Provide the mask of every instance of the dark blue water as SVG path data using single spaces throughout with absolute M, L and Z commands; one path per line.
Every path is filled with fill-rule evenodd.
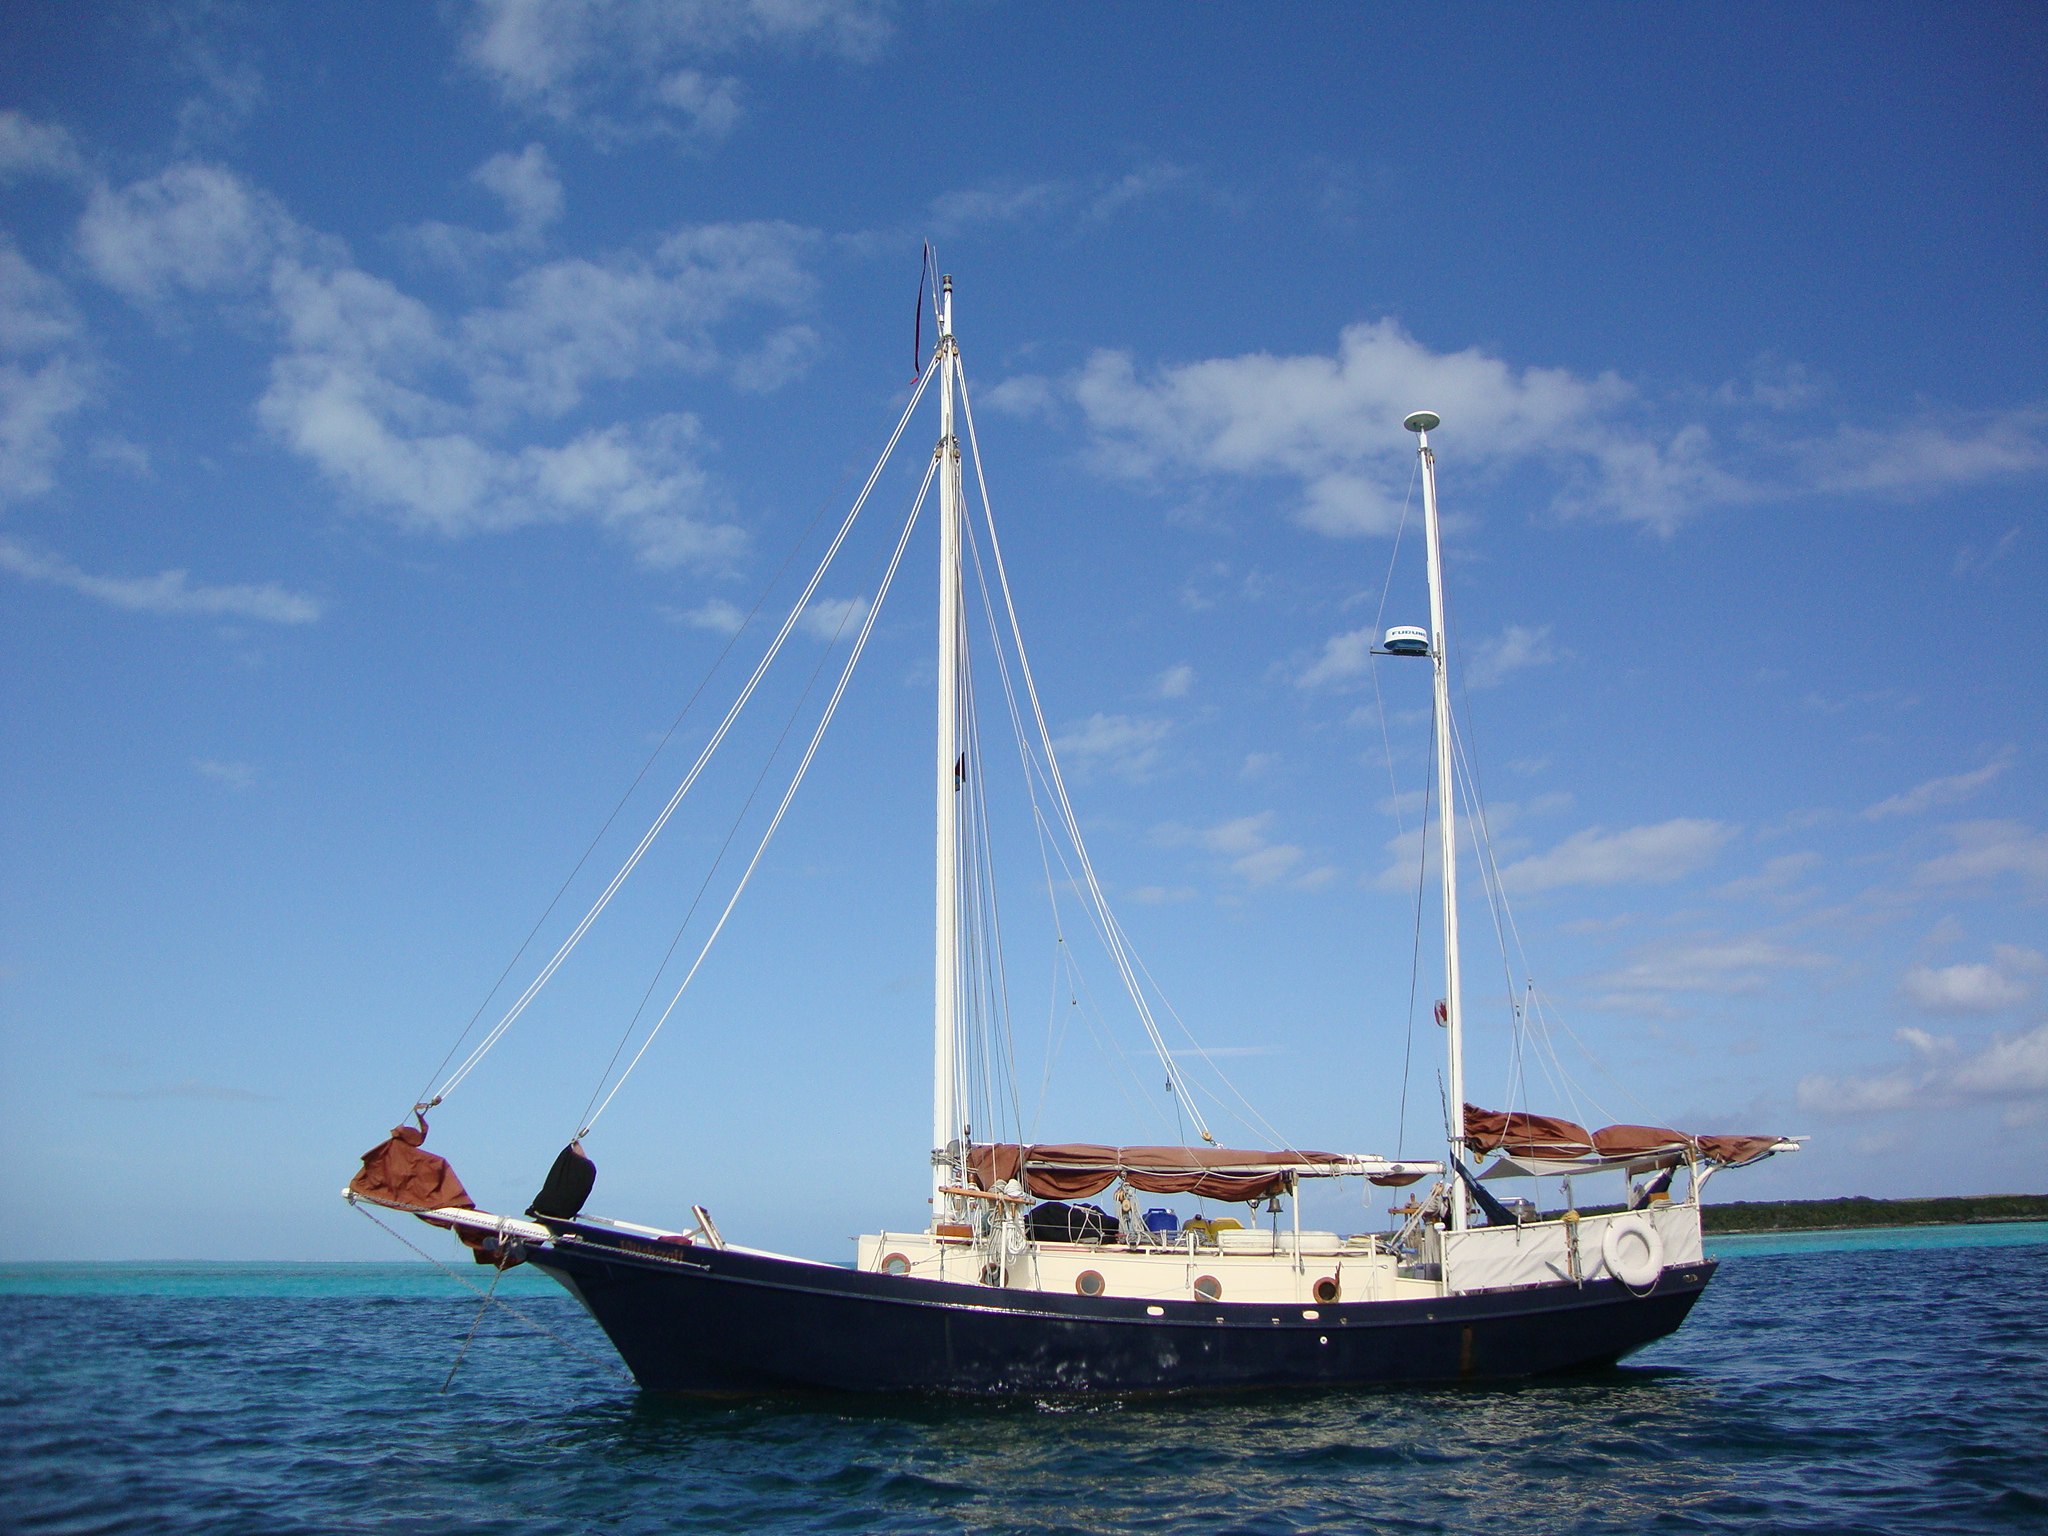
M 918 1532 L 1229 1533 L 1794 1531 L 1932 1533 L 2048 1529 L 2048 1229 L 1973 1229 L 1980 1245 L 1747 1254 L 1725 1242 L 1722 1272 L 1682 1332 L 1618 1370 L 1515 1388 L 1007 1407 L 825 1401 L 706 1405 L 641 1396 L 611 1375 L 603 1339 L 570 1303 L 523 1278 L 505 1294 L 588 1359 L 495 1313 L 484 1321 L 449 1393 L 437 1390 L 476 1311 L 409 1266 L 0 1266 L 0 1530 L 15 1532 L 375 1533 Z

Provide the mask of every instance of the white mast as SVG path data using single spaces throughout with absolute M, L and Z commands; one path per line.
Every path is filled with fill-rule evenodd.
M 1435 741 L 1445 966 L 1448 1112 L 1452 1118 L 1447 1130 L 1451 1158 L 1457 1159 L 1463 1151 L 1463 1109 L 1464 1103 L 1456 856 L 1457 836 L 1440 535 L 1433 457 L 1426 433 L 1441 424 L 1435 412 L 1420 411 L 1407 416 L 1403 426 L 1417 434 L 1422 479 L 1430 606 L 1434 693 Z M 1454 1232 L 1467 1229 L 1467 1193 L 1457 1177 L 1452 1178 L 1451 1227 Z
M 953 423 L 957 365 L 952 323 L 952 278 L 942 277 L 940 322 L 941 430 L 935 454 L 940 460 L 940 587 L 938 641 L 938 718 L 936 768 L 936 890 L 934 1028 L 933 1223 L 948 1218 L 954 1201 L 940 1190 L 960 1184 L 961 1172 L 951 1148 L 962 1139 L 957 1090 L 958 837 L 959 737 L 957 714 L 958 667 L 961 618 L 960 551 L 961 460 Z

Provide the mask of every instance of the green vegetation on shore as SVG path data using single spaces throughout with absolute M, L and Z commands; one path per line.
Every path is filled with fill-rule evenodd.
M 1702 1211 L 1703 1231 L 1713 1233 L 1909 1226 L 2048 1219 L 2048 1195 L 1993 1195 L 1918 1199 L 1876 1199 L 1862 1196 L 1817 1200 L 1709 1204 Z

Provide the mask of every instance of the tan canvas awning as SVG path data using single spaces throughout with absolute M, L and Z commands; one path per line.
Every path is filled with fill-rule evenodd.
M 1245 1150 L 1210 1147 L 1117 1146 L 1088 1144 L 1029 1145 L 997 1144 L 970 1148 L 968 1171 L 976 1185 L 987 1190 L 1016 1178 L 1031 1195 L 1046 1199 L 1075 1199 L 1097 1194 L 1120 1179 L 1145 1193 L 1188 1193 L 1225 1201 L 1251 1201 L 1282 1192 L 1292 1178 L 1361 1176 L 1386 1185 L 1405 1184 L 1440 1170 L 1438 1164 L 1393 1162 L 1371 1155 Z

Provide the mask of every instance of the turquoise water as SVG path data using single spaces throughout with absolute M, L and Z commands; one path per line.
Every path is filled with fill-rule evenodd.
M 1728 1258 L 1781 1254 L 2018 1246 L 2048 1244 L 2048 1220 L 1957 1225 L 1709 1235 L 1704 1244 L 1711 1257 Z
M 185 1297 L 192 1298 L 273 1297 L 413 1297 L 443 1302 L 472 1294 L 447 1273 L 427 1263 L 155 1262 L 0 1263 L 0 1295 Z M 562 1296 L 561 1288 L 537 1271 L 525 1266 L 505 1272 L 497 1291 L 506 1298 Z M 450 1268 L 474 1285 L 488 1288 L 492 1272 L 455 1256 Z
M 1005 1404 L 815 1398 L 706 1403 L 642 1394 L 620 1380 L 608 1343 L 572 1301 L 531 1271 L 512 1271 L 499 1291 L 545 1333 L 496 1308 L 479 1322 L 475 1296 L 429 1265 L 0 1265 L 0 1530 L 31 1536 L 386 1536 L 664 1536 L 667 1532 L 943 1533 L 947 1536 L 1353 1536 L 1358 1533 L 1874 1532 L 1903 1536 L 2048 1530 L 2048 1223 L 1719 1239 L 1724 1264 L 1684 1329 L 1620 1367 L 1495 1389 L 1255 1394 L 1228 1398 Z
M 427 1263 L 139 1262 L 0 1262 L 0 1295 L 216 1297 L 405 1297 L 458 1302 L 471 1293 L 446 1273 Z M 1730 1258 L 1781 1254 L 2037 1245 L 2048 1244 L 2048 1221 L 1710 1236 L 1705 1244 L 1711 1257 Z M 508 1299 L 561 1296 L 554 1283 L 528 1267 L 506 1272 L 497 1292 Z M 457 1257 L 450 1267 L 475 1286 L 488 1286 L 491 1272 Z

